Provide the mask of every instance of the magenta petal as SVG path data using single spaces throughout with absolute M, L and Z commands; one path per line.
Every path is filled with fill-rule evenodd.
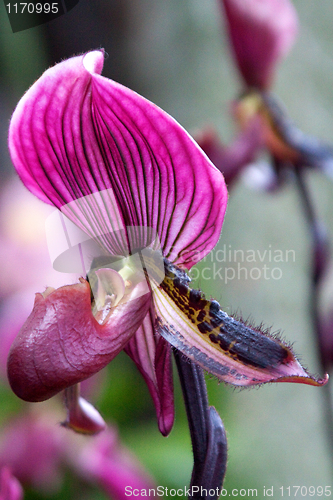
M 228 23 L 229 34 L 239 69 L 247 85 L 256 87 L 263 90 L 268 88 L 272 82 L 277 63 L 289 52 L 298 31 L 298 20 L 296 11 L 290 0 L 222 0 Z
M 0 472 L 0 500 L 23 500 L 23 490 L 21 485 L 17 479 L 12 474 L 8 467 L 3 467 Z
M 31 486 L 36 490 L 47 492 L 56 491 L 60 484 L 63 457 L 67 451 L 64 445 L 63 435 L 55 424 L 53 414 L 53 420 L 49 413 L 44 414 L 40 412 L 31 412 L 17 418 L 12 418 L 10 422 L 2 430 L 0 450 L 0 467 L 8 465 L 14 474 L 19 480 L 23 484 Z
M 114 308 L 103 324 L 97 322 L 91 312 L 91 300 L 89 283 L 82 279 L 80 284 L 62 287 L 54 291 L 36 295 L 34 309 L 12 345 L 8 360 L 8 378 L 14 392 L 25 401 L 41 401 L 51 397 L 60 391 L 89 377 L 103 368 L 121 351 L 142 322 L 150 305 L 150 294 L 143 295 Z
M 59 208 L 72 201 L 96 192 L 112 189 L 125 227 L 130 226 L 152 227 L 157 231 L 164 253 L 169 259 L 190 267 L 213 248 L 219 238 L 227 201 L 226 187 L 222 176 L 183 128 L 172 118 L 158 107 L 127 88 L 99 75 L 103 64 L 103 52 L 96 51 L 65 61 L 46 71 L 21 99 L 12 117 L 9 135 L 9 144 L 12 160 L 24 184 L 37 196 Z M 103 224 L 91 217 L 91 224 Z
M 156 334 L 154 326 L 156 319 L 151 309 L 144 320 L 142 325 L 128 343 L 124 350 L 131 358 L 134 361 L 146 382 L 155 405 L 157 415 L 159 430 L 165 436 L 169 434 L 172 428 L 174 420 L 174 404 L 171 353 L 171 347 L 161 336 Z
M 134 456 L 121 444 L 115 431 L 110 428 L 92 440 L 86 442 L 84 447 L 77 453 L 73 454 L 72 460 L 76 470 L 84 480 L 92 483 L 96 483 L 103 488 L 108 498 L 116 500 L 125 500 L 130 497 L 137 498 L 147 498 L 149 493 L 156 487 L 153 480 Z M 155 495 L 149 495 L 149 498 L 155 498 Z

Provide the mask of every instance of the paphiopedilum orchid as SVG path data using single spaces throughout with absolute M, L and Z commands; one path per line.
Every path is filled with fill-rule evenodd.
M 227 203 L 227 192 L 223 177 L 184 129 L 167 114 L 143 97 L 115 82 L 101 76 L 104 55 L 101 50 L 67 60 L 46 71 L 21 99 L 12 117 L 9 135 L 9 144 L 12 160 L 20 177 L 29 190 L 44 201 L 55 206 L 94 242 L 88 279 L 81 278 L 79 283 L 37 293 L 33 311 L 14 342 L 8 358 L 8 377 L 14 392 L 27 401 L 41 401 L 77 384 L 103 368 L 123 349 L 135 362 L 147 383 L 156 407 L 160 431 L 167 435 L 173 425 L 173 393 L 170 352 L 172 346 L 219 379 L 238 386 L 247 386 L 276 381 L 299 382 L 321 386 L 326 380 L 315 379 L 303 369 L 288 346 L 279 339 L 230 317 L 220 309 L 218 302 L 206 299 L 201 292 L 190 288 L 186 271 L 213 249 L 219 238 Z
M 243 130 L 254 133 L 259 121 L 261 128 L 261 146 L 265 146 L 273 158 L 275 169 L 278 174 L 275 179 L 267 179 L 267 188 L 279 187 L 283 178 L 281 172 L 286 164 L 308 166 L 320 169 L 332 177 L 333 173 L 332 160 L 333 152 L 331 147 L 323 144 L 318 139 L 306 135 L 294 125 L 281 105 L 269 92 L 273 84 L 276 71 L 280 62 L 289 52 L 296 38 L 298 31 L 298 17 L 294 6 L 290 0 L 253 0 L 246 2 L 239 0 L 222 0 L 229 38 L 236 65 L 242 77 L 243 89 L 241 95 L 234 104 L 234 116 Z
M 242 130 L 234 142 L 227 148 L 220 143 L 216 135 L 208 135 L 199 141 L 200 145 L 225 176 L 229 188 L 248 164 L 253 161 L 263 147 L 268 147 L 274 153 L 279 154 L 282 147 L 284 153 L 287 148 L 283 146 L 286 141 L 278 137 L 279 133 L 274 127 L 275 121 L 271 111 L 264 99 L 264 94 L 269 90 L 273 83 L 277 67 L 282 58 L 286 56 L 294 43 L 298 30 L 298 20 L 296 11 L 290 0 L 250 0 L 246 2 L 239 0 L 219 0 L 223 13 L 234 62 L 241 76 L 242 86 L 241 94 L 233 106 L 233 114 Z M 263 171 L 257 167 L 252 167 L 255 174 L 255 184 L 267 190 L 274 188 L 277 182 L 276 176 L 267 168 Z
M 250 0 L 246 2 L 239 0 L 219 0 L 226 26 L 234 63 L 241 76 L 241 92 L 232 105 L 232 115 L 242 131 L 230 146 L 226 147 L 220 142 L 216 134 L 208 133 L 198 138 L 199 143 L 209 157 L 224 175 L 229 189 L 242 172 L 247 184 L 256 189 L 270 191 L 277 189 L 289 178 L 285 171 L 292 167 L 306 166 L 319 169 L 333 178 L 333 147 L 324 144 L 319 140 L 305 134 L 293 124 L 282 105 L 270 92 L 280 62 L 289 53 L 298 33 L 298 17 L 294 6 L 290 0 Z M 266 150 L 272 158 L 272 165 L 265 161 L 254 161 L 261 150 Z

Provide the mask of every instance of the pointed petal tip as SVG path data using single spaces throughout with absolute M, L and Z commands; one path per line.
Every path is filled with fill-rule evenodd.
M 169 411 L 169 414 L 165 415 L 166 414 L 158 416 L 158 428 L 163 437 L 168 437 L 171 432 L 173 428 L 174 420 L 174 412 Z
M 329 374 L 328 376 L 327 372 L 323 378 L 316 378 L 310 375 L 306 374 L 303 376 L 297 376 L 299 375 L 282 377 L 275 380 L 274 382 L 279 382 L 300 383 L 315 386 L 317 387 L 324 386 L 328 383 L 329 379 Z
M 105 57 L 104 49 L 99 49 L 101 50 L 96 50 L 86 53 L 83 57 L 83 65 L 84 67 L 89 73 L 94 74 L 101 74 L 102 72 L 103 67 L 104 63 L 104 55 Z
M 328 381 L 328 375 L 322 378 L 318 378 L 311 375 L 301 366 L 291 348 L 276 337 L 270 336 L 260 327 L 254 329 L 240 320 L 230 317 L 221 309 L 217 301 L 207 301 L 199 291 L 190 289 L 185 278 L 182 279 L 179 268 L 176 275 L 176 267 L 166 262 L 166 276 L 163 282 L 163 286 L 155 290 L 153 296 L 158 321 L 156 326 L 161 336 L 180 351 L 187 357 L 220 380 L 238 387 L 260 385 L 266 383 L 280 382 L 299 383 L 315 386 L 325 385 Z M 195 324 L 192 316 L 186 314 L 192 306 L 200 311 L 200 323 Z M 176 302 L 178 293 L 183 301 Z M 223 336 L 219 333 L 223 323 Z M 177 294 L 172 294 L 173 288 L 177 289 Z
M 124 349 L 126 353 L 134 362 L 146 382 L 156 409 L 158 425 L 159 430 L 164 437 L 168 436 L 172 429 L 174 421 L 174 395 L 172 369 L 171 346 L 161 337 L 156 334 L 155 327 L 155 313 L 152 307 L 140 327 Z

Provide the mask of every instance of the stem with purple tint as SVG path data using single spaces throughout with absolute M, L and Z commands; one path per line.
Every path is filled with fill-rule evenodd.
M 319 309 L 320 295 L 320 286 L 326 270 L 329 258 L 329 252 L 326 228 L 317 216 L 313 201 L 304 177 L 305 172 L 301 165 L 295 168 L 296 187 L 297 186 L 300 198 L 302 211 L 308 226 L 311 240 L 312 250 L 312 266 L 311 271 L 309 304 L 310 312 L 315 338 L 320 339 L 320 313 Z M 325 423 L 329 440 L 330 455 L 333 461 L 332 453 L 333 447 L 333 406 L 332 393 L 329 384 L 324 390 L 324 414 Z M 320 360 L 321 365 L 325 371 L 328 370 L 320 346 L 320 342 L 318 342 L 319 351 L 318 355 Z
M 226 471 L 227 459 L 227 443 L 225 431 L 222 421 L 214 407 L 209 407 L 206 385 L 203 370 L 197 365 L 188 359 L 181 353 L 175 349 L 174 354 L 180 379 L 186 410 L 191 438 L 194 462 L 190 486 L 190 490 L 193 494 L 188 497 L 197 500 L 204 500 L 208 499 L 213 500 L 217 499 L 221 490 Z M 209 494 L 214 490 L 214 495 Z

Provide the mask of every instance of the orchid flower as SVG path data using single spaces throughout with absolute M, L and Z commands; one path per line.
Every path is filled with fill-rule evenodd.
M 291 0 L 250 0 L 246 2 L 239 0 L 220 0 L 223 11 L 235 64 L 241 75 L 243 83 L 243 89 L 233 106 L 233 117 L 241 129 L 240 140 L 241 151 L 250 152 L 252 157 L 264 148 L 271 154 L 273 167 L 266 163 L 255 163 L 245 173 L 246 182 L 253 187 L 269 191 L 279 188 L 286 180 L 286 170 L 291 166 L 308 166 L 322 171 L 331 177 L 333 176 L 332 147 L 313 137 L 306 135 L 293 124 L 282 105 L 270 92 L 279 62 L 288 54 L 298 33 L 298 16 Z M 241 154 L 235 152 L 230 147 L 231 169 L 229 157 L 225 168 L 221 160 L 225 153 L 218 142 L 202 144 L 209 157 L 217 158 L 218 168 L 234 180 L 246 164 L 246 155 L 240 164 L 239 159 L 243 159 Z M 251 137 L 256 137 L 257 143 L 254 143 Z
M 279 62 L 288 54 L 294 42 L 298 32 L 298 19 L 296 10 L 290 0 L 250 0 L 246 2 L 239 0 L 221 0 L 226 27 L 235 65 L 240 73 L 244 87 L 240 96 L 234 104 L 233 109 L 234 118 L 242 130 L 240 137 L 244 136 L 245 147 L 251 147 L 251 142 L 247 138 L 257 134 L 257 147 L 253 149 L 253 156 L 266 146 L 275 158 L 283 157 L 284 161 L 288 161 L 290 157 L 294 153 L 288 143 L 288 139 L 276 122 L 275 116 L 265 98 L 265 93 L 271 88 Z M 253 165 L 251 172 L 247 172 L 248 182 L 267 190 L 273 190 L 281 184 L 280 177 L 268 166 Z M 239 173 L 240 168 L 235 164 L 233 178 Z
M 124 349 L 137 365 L 147 384 L 155 404 L 160 431 L 165 435 L 170 432 L 174 416 L 171 357 L 171 345 L 218 379 L 239 386 L 247 386 L 276 381 L 298 382 L 321 386 L 327 379 L 315 379 L 302 368 L 291 349 L 279 339 L 230 317 L 221 310 L 217 301 L 206 299 L 200 291 L 191 289 L 186 271 L 213 249 L 219 238 L 227 203 L 227 192 L 223 177 L 184 129 L 161 109 L 129 89 L 100 75 L 104 58 L 103 51 L 93 51 L 87 54 L 71 58 L 47 70 L 22 98 L 12 117 L 9 134 L 9 146 L 13 164 L 26 187 L 40 199 L 56 207 L 65 217 L 64 226 L 71 222 L 93 242 L 92 260 L 87 279 L 80 278 L 79 283 L 37 293 L 33 310 L 13 344 L 8 359 L 8 377 L 13 390 L 21 398 L 30 401 L 43 401 L 63 390 L 67 390 L 99 371 Z
M 271 87 L 279 61 L 288 53 L 294 41 L 298 31 L 298 21 L 297 14 L 290 0 L 220 0 L 235 64 L 240 73 L 245 87 L 233 107 L 233 114 L 241 129 L 240 134 L 228 148 L 222 145 L 214 135 L 210 134 L 199 140 L 200 145 L 225 176 L 229 188 L 239 175 L 254 159 L 262 148 L 266 145 L 274 153 L 284 141 L 278 140 L 276 132 L 272 126 L 271 113 L 263 101 L 262 94 Z M 257 166 L 252 166 L 255 176 L 255 185 L 259 184 L 263 189 L 272 190 L 278 185 L 278 180 L 272 169 L 267 168 L 263 171 Z

